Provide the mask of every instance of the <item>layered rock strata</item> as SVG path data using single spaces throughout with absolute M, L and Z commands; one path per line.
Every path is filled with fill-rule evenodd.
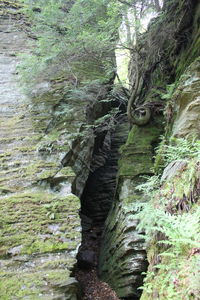
M 107 216 L 112 204 L 114 197 L 116 186 L 116 177 L 118 169 L 119 149 L 125 140 L 128 133 L 128 126 L 126 118 L 119 117 L 118 123 L 111 129 L 97 134 L 95 143 L 93 156 L 91 166 L 91 170 L 82 195 L 81 200 L 82 205 L 81 212 L 89 218 L 91 219 L 94 224 L 97 223 L 103 224 Z
M 1 233 L 0 256 L 1 272 L 0 299 L 71 299 L 78 299 L 80 294 L 78 283 L 72 275 L 76 260 L 77 251 L 81 241 L 81 228 L 79 215 L 80 199 L 72 193 L 72 182 L 76 181 L 80 194 L 88 175 L 91 157 L 93 150 L 94 137 L 92 132 L 85 137 L 82 127 L 86 122 L 88 101 L 83 100 L 81 105 L 79 99 L 72 99 L 68 94 L 62 92 L 66 84 L 65 78 L 58 78 L 50 81 L 42 82 L 29 91 L 29 96 L 25 95 L 20 85 L 17 73 L 17 66 L 22 59 L 17 54 L 29 51 L 27 34 L 23 30 L 23 21 L 18 11 L 18 6 L 6 1 L 1 3 L 3 8 L 0 24 L 0 76 L 1 82 L 0 123 L 1 127 L 0 140 L 0 173 Z M 80 168 L 84 175 L 80 175 Z
M 172 223 L 173 230 L 176 234 L 176 243 L 170 247 L 180 244 L 180 249 L 178 253 L 174 252 L 171 256 L 165 256 L 161 253 L 167 252 L 164 244 L 160 245 L 161 236 L 155 234 L 148 246 L 148 251 L 149 271 L 154 275 L 148 277 L 147 284 L 151 287 L 151 291 L 146 288 L 143 293 L 141 299 L 146 300 L 158 298 L 168 299 L 173 292 L 173 299 L 193 299 L 198 300 L 200 292 L 199 283 L 199 272 L 200 268 L 199 259 L 199 252 L 200 246 L 198 233 L 190 234 L 196 228 L 199 233 L 199 222 L 198 227 L 193 223 L 197 215 L 199 220 L 200 189 L 199 186 L 200 181 L 199 158 L 198 150 L 191 157 L 177 160 L 173 160 L 164 168 L 161 179 L 162 183 L 155 205 L 158 209 L 161 205 L 159 199 L 166 204 L 166 210 L 170 211 L 171 219 L 177 217 L 177 220 L 181 220 L 181 215 L 186 221 L 183 220 L 179 228 L 176 223 Z M 172 101 L 175 115 L 174 122 L 170 124 L 172 129 L 170 133 L 174 141 L 179 140 L 187 144 L 187 139 L 194 142 L 199 143 L 200 134 L 199 136 L 200 121 L 199 117 L 200 103 L 200 58 L 198 57 L 186 70 L 177 84 L 177 88 L 175 89 L 171 99 Z M 166 278 L 166 282 L 160 285 L 158 282 L 162 282 L 163 278 Z M 164 268 L 155 268 L 158 263 Z M 181 146 L 177 144 L 177 153 Z M 183 238 L 183 236 L 188 236 L 188 240 Z M 187 150 L 185 148 L 185 155 Z
M 157 18 L 152 20 L 146 33 L 141 36 L 138 47 L 140 52 L 139 73 L 135 72 L 135 61 L 131 61 L 130 68 L 130 79 L 132 84 L 137 81 L 136 75 L 140 77 L 136 100 L 137 105 L 145 104 L 153 112 L 150 121 L 147 125 L 138 127 L 134 126 L 130 132 L 126 144 L 121 148 L 122 158 L 119 162 L 118 184 L 115 203 L 108 217 L 103 237 L 103 242 L 101 251 L 99 271 L 102 278 L 112 286 L 120 297 L 127 299 L 133 299 L 139 297 L 138 287 L 143 283 L 141 273 L 147 266 L 144 238 L 136 229 L 137 221 L 134 215 L 137 209 L 137 204 L 147 200 L 134 188 L 145 180 L 140 175 L 153 175 L 153 164 L 155 153 L 155 149 L 159 142 L 160 136 L 164 131 L 166 125 L 165 135 L 168 139 L 171 134 L 174 138 L 185 137 L 199 137 L 199 90 L 198 59 L 193 65 L 189 66 L 199 55 L 199 4 L 195 1 L 178 0 L 173 2 L 165 1 L 162 13 Z M 160 247 L 154 248 L 156 241 L 148 251 L 148 259 L 151 265 L 150 272 L 158 260 L 152 258 L 152 252 L 157 256 Z M 163 112 L 167 123 L 163 125 L 162 117 L 159 122 L 160 108 L 164 107 L 167 101 L 167 105 Z M 157 299 L 159 293 L 143 295 L 144 299 Z M 152 281 L 153 286 L 156 281 Z
M 100 277 L 111 285 L 119 297 L 128 298 L 138 297 L 140 293 L 137 289 L 142 283 L 142 277 L 141 273 L 146 270 L 147 264 L 144 237 L 142 233 L 137 231 L 136 227 L 138 223 L 137 218 L 134 216 L 137 211 L 137 205 L 147 200 L 142 195 L 135 187 L 144 181 L 144 175 L 152 175 L 154 143 L 157 143 L 160 134 L 159 123 L 152 123 L 141 128 L 134 126 L 129 134 L 126 144 L 121 147 L 121 157 L 119 161 L 119 167 L 117 180 L 118 182 L 116 195 L 114 203 L 106 221 L 103 238 L 100 256 L 99 269 Z

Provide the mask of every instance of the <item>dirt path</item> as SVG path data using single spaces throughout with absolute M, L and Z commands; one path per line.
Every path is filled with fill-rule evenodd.
M 97 270 L 93 269 L 88 271 L 86 270 L 80 270 L 77 272 L 77 276 L 76 276 L 82 287 L 84 293 L 83 300 L 120 300 L 115 293 L 108 284 L 99 280 L 97 274 Z
M 92 227 L 88 230 L 83 231 L 82 242 L 81 248 L 80 248 L 78 256 L 78 267 L 76 271 L 76 278 L 79 282 L 83 291 L 83 296 L 82 300 L 120 300 L 112 289 L 107 283 L 100 281 L 97 274 L 99 250 L 100 248 L 102 228 L 102 223 L 97 226 Z

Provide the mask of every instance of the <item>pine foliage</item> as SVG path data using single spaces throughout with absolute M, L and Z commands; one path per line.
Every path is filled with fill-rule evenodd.
M 105 79 L 110 77 L 115 67 L 115 55 L 114 51 L 118 35 L 118 29 L 120 22 L 119 4 L 113 0 L 67 0 L 69 1 L 61 0 L 22 0 L 24 4 L 23 11 L 32 23 L 31 27 L 36 41 L 34 41 L 34 49 L 31 56 L 27 56 L 23 65 L 21 65 L 21 73 L 23 78 L 27 81 L 33 80 L 39 77 L 48 78 L 53 75 L 61 73 L 68 73 L 76 82 L 80 77 L 84 80 L 91 79 Z

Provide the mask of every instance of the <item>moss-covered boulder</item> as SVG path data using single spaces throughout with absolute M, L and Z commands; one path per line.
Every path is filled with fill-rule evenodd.
M 72 195 L 61 197 L 52 192 L 48 192 L 43 190 L 39 192 L 33 189 L 7 197 L 0 198 L 1 208 L 1 230 L 0 259 L 1 264 L 0 281 L 0 299 L 19 299 L 23 298 L 32 299 L 55 299 L 55 297 L 63 297 L 66 293 L 65 299 L 77 299 L 79 291 L 78 284 L 71 276 L 76 260 L 75 256 L 78 244 L 80 241 L 80 222 L 77 213 L 80 205 L 79 200 L 76 196 Z

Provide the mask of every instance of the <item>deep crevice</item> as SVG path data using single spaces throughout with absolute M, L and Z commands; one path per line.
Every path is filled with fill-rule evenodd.
M 91 170 L 83 192 L 81 198 L 81 211 L 80 213 L 82 225 L 82 243 L 77 256 L 78 264 L 77 262 L 76 276 L 83 290 L 84 295 L 83 295 L 82 299 L 116 300 L 119 299 L 111 288 L 105 283 L 101 282 L 98 278 L 98 259 L 101 242 L 101 237 L 105 221 L 112 204 L 114 197 L 116 185 L 116 179 L 118 167 L 119 152 L 119 148 L 126 140 L 128 129 L 125 129 L 126 119 L 122 117 L 118 117 L 118 121 L 114 129 L 97 133 L 95 141 Z

